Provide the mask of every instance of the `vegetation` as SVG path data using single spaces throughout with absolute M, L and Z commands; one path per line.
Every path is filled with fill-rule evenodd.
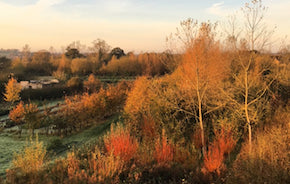
M 5 97 L 5 101 L 10 102 L 13 104 L 15 102 L 19 100 L 20 100 L 20 94 L 19 96 L 21 89 L 21 87 L 20 86 L 14 78 L 12 77 L 8 82 L 6 86 L 5 84 L 5 91 L 4 95 Z
M 265 7 L 260 0 L 254 0 L 244 6 L 243 11 L 246 23 L 244 29 L 236 35 L 234 18 L 230 19 L 229 29 L 224 40 L 218 34 L 217 24 L 196 21 L 189 19 L 182 21 L 176 33 L 171 37 L 182 49 L 177 55 L 176 50 L 160 53 L 125 53 L 119 46 L 110 51 L 110 46 L 103 40 L 99 39 L 94 41 L 89 53 L 81 53 L 83 46 L 77 41 L 68 46 L 65 53 L 60 55 L 43 52 L 31 54 L 28 45 L 24 47 L 22 58 L 14 58 L 8 68 L 16 70 L 32 71 L 38 75 L 46 74 L 53 75 L 61 81 L 60 85 L 35 91 L 40 94 L 47 92 L 42 98 L 49 99 L 57 91 L 57 97 L 62 98 L 63 103 L 51 107 L 39 106 L 28 100 L 24 100 L 24 92 L 12 92 L 18 82 L 13 78 L 7 81 L 5 96 L 15 96 L 13 103 L 22 99 L 9 113 L 11 128 L 3 127 L 1 136 L 8 135 L 15 139 L 10 142 L 23 141 L 23 137 L 16 138 L 7 131 L 13 132 L 13 125 L 17 125 L 21 135 L 22 130 L 30 130 L 33 136 L 36 130 L 42 137 L 41 141 L 32 141 L 23 148 L 17 144 L 17 152 L 13 158 L 11 167 L 6 171 L 5 183 L 287 183 L 289 179 L 289 152 L 290 104 L 289 99 L 290 79 L 289 70 L 290 64 L 289 49 L 285 48 L 276 56 L 264 50 L 272 31 L 267 31 L 263 21 Z M 112 75 L 124 79 L 130 75 L 131 79 L 109 84 L 104 82 L 104 77 L 113 80 Z M 16 73 L 15 77 L 21 78 L 20 73 Z M 46 62 L 45 70 L 40 69 Z M 75 144 L 74 150 L 69 148 Z

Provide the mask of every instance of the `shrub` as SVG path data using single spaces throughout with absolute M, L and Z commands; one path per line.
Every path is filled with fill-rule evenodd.
M 96 151 L 91 154 L 92 156 L 90 159 L 89 163 L 90 169 L 95 171 L 97 174 L 97 181 L 102 182 L 103 182 L 108 178 L 112 180 L 108 180 L 112 182 L 114 180 L 112 179 L 114 176 L 118 176 L 122 171 L 124 162 L 122 161 L 120 157 L 116 157 L 113 153 L 113 152 L 110 153 L 105 155 L 101 154 L 100 150 L 97 148 L 94 150 Z
M 105 147 L 108 152 L 108 153 L 112 153 L 116 156 L 120 156 L 119 157 L 126 162 L 133 158 L 137 151 L 139 145 L 136 139 L 131 136 L 129 131 L 130 130 L 123 127 L 119 124 L 117 124 L 116 128 L 113 124 L 111 127 L 111 130 L 104 138 Z
M 112 152 L 108 154 L 105 155 L 101 153 L 99 149 L 96 147 L 94 152 L 90 153 L 88 153 L 88 159 L 82 160 L 78 159 L 74 153 L 72 153 L 68 154 L 68 156 L 66 160 L 67 164 L 68 182 L 69 183 L 86 183 L 90 184 L 99 183 L 106 183 L 110 181 L 110 183 L 114 180 L 113 178 L 114 176 L 118 176 L 122 171 L 123 166 L 123 162 L 121 161 L 120 157 L 115 157 L 113 153 Z
M 287 123 L 281 125 L 281 123 L 266 128 L 256 133 L 256 137 L 253 139 L 252 146 L 252 151 L 250 155 L 248 148 L 248 143 L 244 144 L 238 157 L 234 163 L 232 173 L 228 182 L 233 183 L 239 182 L 240 183 L 281 183 L 288 183 L 289 181 L 290 160 L 289 153 L 289 127 L 290 129 L 289 118 Z
M 229 154 L 234 148 L 236 144 L 237 140 L 235 140 L 233 136 L 233 132 L 229 129 L 227 130 L 223 128 L 220 131 L 215 133 L 216 137 L 216 140 L 220 150 L 220 152 L 224 154 L 225 156 Z
M 217 173 L 219 176 L 221 172 L 225 167 L 224 163 L 223 165 L 224 157 L 227 155 L 231 152 L 236 144 L 236 140 L 233 137 L 232 132 L 229 128 L 228 130 L 221 128 L 221 130 L 215 132 L 215 139 L 208 148 L 208 152 L 205 154 L 204 159 L 204 163 L 203 172 L 205 173 L 209 172 L 210 173 Z
M 161 165 L 170 163 L 173 159 L 174 149 L 172 144 L 168 142 L 168 140 L 165 134 L 165 132 L 163 129 L 161 140 L 159 139 L 157 139 L 155 146 L 155 152 L 154 157 L 157 162 L 157 163 Z
M 12 163 L 12 169 L 19 169 L 22 171 L 20 172 L 27 173 L 37 171 L 43 166 L 44 161 L 46 153 L 46 149 L 44 148 L 43 143 L 38 141 L 38 136 L 36 136 L 36 140 L 34 142 L 31 138 L 30 143 L 29 145 L 27 142 L 27 144 L 23 151 L 17 154 L 15 154 Z
M 208 150 L 205 155 L 204 158 L 204 166 L 202 170 L 205 175 L 207 172 L 211 173 L 215 172 L 219 175 L 224 166 L 223 163 L 224 158 L 224 154 L 220 148 L 219 149 L 219 145 L 217 141 L 214 142 L 214 143 L 209 146 Z

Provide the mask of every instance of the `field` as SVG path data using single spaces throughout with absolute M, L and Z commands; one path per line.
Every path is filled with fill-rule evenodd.
M 49 146 L 52 140 L 59 139 L 61 140 L 61 144 L 51 151 L 50 157 L 51 161 L 56 158 L 62 157 L 66 156 L 67 152 L 71 151 L 75 148 L 79 148 L 88 144 L 91 144 L 96 142 L 100 136 L 104 134 L 109 128 L 111 123 L 115 123 L 118 119 L 118 115 L 101 122 L 98 122 L 93 126 L 81 132 L 62 138 L 57 137 L 59 136 L 52 136 L 38 135 L 39 141 L 43 142 L 45 146 Z M 25 146 L 30 139 L 31 136 L 28 134 L 24 135 L 20 138 L 16 135 L 12 133 L 0 133 L 0 175 L 1 177 L 5 176 L 5 172 L 10 166 L 11 162 L 13 158 L 13 153 L 21 152 Z

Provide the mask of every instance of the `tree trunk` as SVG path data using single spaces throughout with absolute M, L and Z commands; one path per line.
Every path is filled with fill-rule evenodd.
M 202 112 L 201 105 L 201 101 L 199 98 L 198 102 L 199 108 L 199 121 L 201 132 L 202 147 L 202 152 L 204 156 L 206 152 L 205 150 L 205 146 L 204 133 L 203 123 Z
M 248 89 L 249 91 L 248 86 L 248 72 L 246 69 L 245 74 L 245 105 L 244 103 L 245 107 L 244 106 L 245 110 L 245 114 L 248 127 L 248 131 L 249 145 L 249 153 L 251 153 L 252 147 L 252 135 L 251 124 L 248 112 Z
M 203 156 L 204 156 L 206 152 L 205 147 L 204 132 L 203 122 L 202 113 L 202 102 L 199 89 L 199 72 L 197 68 L 197 82 L 196 80 L 197 84 L 196 89 L 198 100 L 199 117 L 199 121 L 201 132 L 202 149 L 202 152 Z

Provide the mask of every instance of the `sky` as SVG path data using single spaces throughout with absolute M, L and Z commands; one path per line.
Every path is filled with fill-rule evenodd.
M 190 18 L 200 21 L 223 22 L 228 15 L 240 10 L 248 0 L 0 0 L 0 48 L 6 49 L 11 48 L 21 49 L 27 43 L 33 52 L 42 49 L 47 49 L 52 46 L 59 51 L 74 41 L 79 41 L 83 44 L 90 46 L 94 40 L 99 38 L 104 40 L 113 47 L 120 47 L 127 52 L 131 51 L 136 52 L 140 52 L 161 51 L 166 50 L 166 38 L 170 33 L 174 33 L 179 25 L 180 21 Z M 263 0 L 268 9 L 265 19 L 269 27 L 277 27 L 275 31 L 275 38 L 277 43 L 278 38 L 283 38 L 290 35 L 290 0 Z

